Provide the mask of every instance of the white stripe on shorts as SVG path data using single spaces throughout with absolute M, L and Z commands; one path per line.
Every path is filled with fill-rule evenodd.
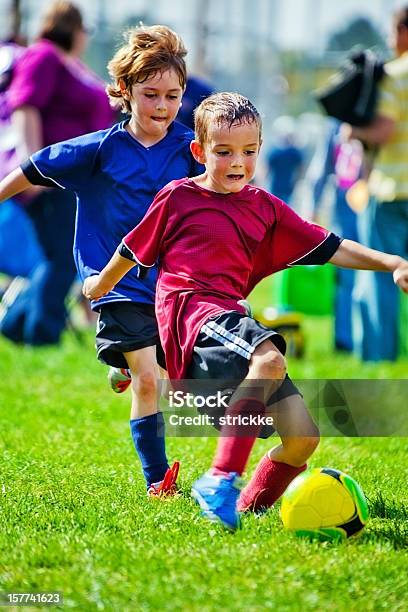
M 242 348 L 236 344 L 228 340 L 210 328 L 205 325 L 199 331 L 204 333 L 209 337 L 213 338 L 219 342 L 227 348 L 235 352 L 243 357 L 249 361 L 252 355 L 246 351 Z
M 226 337 L 229 340 L 240 346 L 245 350 L 252 354 L 255 349 L 252 345 L 245 340 L 239 336 L 234 334 L 212 320 L 209 320 L 206 324 L 219 334 Z
M 250 360 L 255 348 L 239 336 L 235 335 L 213 321 L 209 321 L 205 324 L 204 324 L 200 331 L 206 334 L 210 337 L 216 340 L 231 350 L 248 360 Z

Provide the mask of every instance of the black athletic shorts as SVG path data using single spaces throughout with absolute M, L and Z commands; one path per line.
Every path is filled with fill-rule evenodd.
M 98 359 L 109 366 L 128 368 L 127 363 L 123 353 L 133 351 L 150 346 L 156 346 L 157 358 L 160 366 L 165 368 L 164 354 L 160 342 L 154 307 L 152 305 L 129 302 L 114 302 L 101 306 L 97 323 L 96 334 L 96 347 Z
M 237 387 L 247 375 L 251 356 L 255 349 L 266 339 L 270 339 L 284 356 L 286 349 L 286 344 L 284 339 L 281 335 L 250 317 L 235 311 L 229 311 L 213 317 L 206 322 L 201 329 L 194 347 L 193 357 L 187 373 L 187 378 L 202 381 L 217 381 L 211 392 L 216 388 L 220 389 L 226 396 L 231 396 Z M 268 398 L 266 405 L 269 406 L 287 397 L 301 394 L 290 378 L 287 375 L 284 381 L 277 391 Z M 274 433 L 274 427 L 264 425 L 258 437 L 264 438 L 268 437 Z M 199 412 L 205 412 L 214 418 L 215 423 L 221 414 L 217 413 L 218 408 L 213 412 L 206 407 Z M 211 390 L 211 386 L 203 385 L 202 393 L 206 392 L 205 387 Z M 226 413 L 223 409 L 222 415 Z M 216 424 L 217 429 L 221 428 Z

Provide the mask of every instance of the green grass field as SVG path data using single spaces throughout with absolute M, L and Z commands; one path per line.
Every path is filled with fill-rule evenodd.
M 189 493 L 191 483 L 209 464 L 216 440 L 212 438 L 169 438 L 168 443 L 169 458 L 182 460 L 181 496 L 164 502 L 146 499 L 143 483 L 128 431 L 129 395 L 113 395 L 105 383 L 106 370 L 94 357 L 92 332 L 88 333 L 82 346 L 68 333 L 60 349 L 19 349 L 0 339 L 1 376 L 0 381 L 0 591 L 63 591 L 65 601 L 64 608 L 78 610 L 255 610 L 296 611 L 327 610 L 404 611 L 408 609 L 408 568 L 407 440 L 402 438 L 324 438 L 310 465 L 335 467 L 348 472 L 360 482 L 368 498 L 371 518 L 361 538 L 338 545 L 313 543 L 297 539 L 282 528 L 276 507 L 260 519 L 245 517 L 243 530 L 231 535 L 201 520 Z M 289 363 L 292 376 L 299 378 L 327 377 L 406 378 L 408 361 L 389 365 L 362 365 L 355 359 L 334 355 L 326 343 L 331 334 L 329 319 L 309 319 L 306 328 L 308 337 L 306 359 Z M 258 441 L 248 469 L 252 468 L 271 443 Z

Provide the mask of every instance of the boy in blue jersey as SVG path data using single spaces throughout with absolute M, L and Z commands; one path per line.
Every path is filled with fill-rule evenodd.
M 156 193 L 171 180 L 198 174 L 203 170 L 191 155 L 190 144 L 194 133 L 175 120 L 186 84 L 185 48 L 179 36 L 165 26 L 141 26 L 127 33 L 127 42 L 117 52 L 107 67 L 114 82 L 107 89 L 109 96 L 121 103 L 123 111 L 130 114 L 130 118 L 107 130 L 96 132 L 50 146 L 36 153 L 0 183 L 0 202 L 34 185 L 55 187 L 75 191 L 77 198 L 77 213 L 74 246 L 74 257 L 81 280 L 101 271 L 114 252 L 123 235 L 140 222 Z M 141 462 L 149 493 L 155 495 L 173 491 L 178 468 L 177 462 L 170 470 L 166 457 L 163 418 L 157 407 L 158 360 L 164 368 L 154 310 L 156 273 L 141 281 L 133 270 L 111 292 L 91 307 L 99 313 L 96 340 L 98 359 L 111 366 L 110 379 L 114 390 L 121 392 L 131 383 L 132 401 L 130 425 L 133 441 Z

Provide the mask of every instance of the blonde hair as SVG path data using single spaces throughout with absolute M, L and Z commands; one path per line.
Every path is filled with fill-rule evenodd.
M 230 128 L 234 123 L 250 123 L 254 122 L 258 127 L 260 141 L 262 132 L 262 121 L 259 113 L 249 99 L 235 92 L 223 92 L 214 94 L 203 100 L 194 112 L 195 138 L 202 146 L 207 141 L 209 128 L 212 123 L 219 125 L 223 125 L 227 124 Z
M 130 102 L 124 99 L 119 84 L 122 79 L 128 92 L 134 83 L 142 83 L 157 74 L 162 74 L 170 69 L 174 69 L 179 78 L 180 86 L 185 90 L 186 80 L 186 67 L 184 58 L 187 52 L 183 42 L 179 35 L 166 26 L 160 25 L 147 26 L 141 25 L 124 33 L 126 44 L 119 48 L 108 65 L 108 71 L 114 82 L 108 86 L 106 90 L 110 98 L 117 103 L 119 98 L 123 112 L 131 112 Z

